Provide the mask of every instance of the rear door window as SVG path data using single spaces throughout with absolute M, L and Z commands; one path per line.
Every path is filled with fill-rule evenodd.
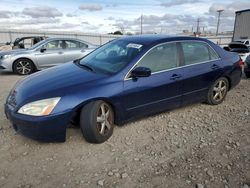
M 81 42 L 73 40 L 66 40 L 65 43 L 67 49 L 80 49 L 78 48 L 84 49 L 88 47 L 89 46 Z
M 182 46 L 184 58 L 185 65 L 190 65 L 205 62 L 218 59 L 219 58 L 217 53 L 207 44 L 202 42 L 182 42 L 181 44 Z

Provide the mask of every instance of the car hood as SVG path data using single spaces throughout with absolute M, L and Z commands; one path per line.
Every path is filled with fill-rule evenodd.
M 17 105 L 21 103 L 25 103 L 36 100 L 59 96 L 61 97 L 73 92 L 77 90 L 87 87 L 88 84 L 101 80 L 105 77 L 107 77 L 107 75 L 95 73 L 82 68 L 72 62 L 70 62 L 62 65 L 47 69 L 33 74 L 18 82 L 12 91 L 12 94 L 14 91 Z
M 12 55 L 21 54 L 25 52 L 28 52 L 30 50 L 28 49 L 14 49 L 16 50 L 12 50 L 0 52 L 0 57 L 6 55 Z

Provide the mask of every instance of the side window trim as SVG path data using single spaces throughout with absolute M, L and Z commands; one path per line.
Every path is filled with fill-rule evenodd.
M 191 66 L 204 63 L 215 61 L 221 59 L 217 52 L 206 42 L 204 41 L 186 40 L 186 41 L 184 40 L 185 41 L 180 41 L 181 49 L 181 53 L 183 57 L 183 66 Z M 209 60 L 199 62 L 190 64 L 185 64 L 185 60 L 183 46 L 181 43 L 189 43 L 187 42 L 194 43 L 199 43 L 204 44 L 208 51 Z M 214 59 L 211 59 L 212 55 L 211 53 L 213 52 L 216 56 L 218 58 Z
M 151 73 L 153 74 L 162 73 L 160 72 L 165 72 L 181 68 L 189 66 L 193 66 L 194 65 L 206 63 L 214 61 L 219 60 L 221 59 L 219 55 L 211 46 L 211 45 L 204 41 L 192 40 L 181 40 L 177 41 L 171 41 L 162 43 L 152 47 L 132 66 L 128 71 L 124 78 L 124 82 L 125 81 L 133 79 L 129 77 L 129 76 L 131 72 L 136 66 L 144 56 L 146 56 L 149 52 L 150 51 L 154 48 L 160 45 L 166 44 L 169 43 L 176 43 L 177 47 L 177 53 L 179 57 L 180 62 L 179 60 L 180 65 L 179 66 L 172 69 L 170 69 L 162 71 Z M 181 43 L 184 42 L 197 42 L 206 44 L 209 48 L 213 50 L 217 57 L 217 59 L 201 62 L 196 64 L 186 65 L 185 65 L 183 49 Z
M 156 57 L 158 57 L 157 60 L 158 60 L 155 66 L 151 67 L 152 71 L 152 75 L 153 74 L 157 72 L 161 72 L 181 66 L 180 65 L 180 58 L 178 52 L 177 44 L 174 40 L 174 42 L 164 43 L 159 44 L 151 48 L 143 58 L 139 60 L 140 61 L 136 64 L 139 65 L 146 66 L 147 68 L 147 65 L 145 65 L 145 57 L 146 59 L 150 57 L 150 55 L 154 55 L 160 52 L 161 53 L 157 55 L 159 55 L 162 54 L 161 59 L 159 56 Z M 175 54 L 174 61 L 170 61 L 175 63 L 172 66 L 174 67 L 168 67 L 168 65 L 171 65 L 164 56 L 165 55 L 170 52 L 171 48 Z M 157 48 L 162 48 L 163 50 L 164 51 L 160 51 L 162 50 Z M 158 69 L 160 70 L 155 70 L 154 68 Z M 165 48 L 167 47 L 167 51 L 164 50 L 166 50 Z M 150 63 L 148 66 L 150 67 Z M 163 67 L 160 66 L 164 65 L 163 66 Z M 158 58 L 160 58 L 159 60 Z M 161 67 L 158 67 L 159 66 Z
M 43 44 L 41 48 L 46 48 L 49 43 L 56 41 L 58 41 L 59 46 L 61 41 L 62 42 L 64 40 L 52 40 L 50 41 L 46 42 L 48 43 Z M 50 48 L 47 48 L 46 52 L 47 50 L 51 51 L 58 50 L 63 50 L 63 48 L 52 48 L 54 49 Z
M 129 76 L 131 72 L 144 57 L 152 50 L 162 45 L 174 43 L 176 43 L 177 57 L 179 61 L 179 65 L 177 67 L 169 69 L 159 71 L 151 73 L 153 74 L 151 75 L 163 72 L 169 71 L 180 68 L 181 66 L 180 55 L 178 47 L 178 43 L 181 41 L 168 41 L 170 42 L 166 42 L 158 44 L 152 47 L 137 61 L 130 69 L 127 73 L 124 78 L 125 82 L 126 80 L 130 80 L 133 79 L 129 77 Z

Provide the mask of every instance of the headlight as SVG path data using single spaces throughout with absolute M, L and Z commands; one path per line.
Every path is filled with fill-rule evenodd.
M 10 56 L 12 55 L 3 55 L 2 58 L 5 59 L 12 57 Z
M 52 98 L 40 100 L 26 104 L 19 109 L 18 112 L 18 113 L 27 115 L 38 116 L 45 116 L 50 114 L 53 110 L 59 101 L 60 99 L 60 97 L 54 97 L 56 98 Z

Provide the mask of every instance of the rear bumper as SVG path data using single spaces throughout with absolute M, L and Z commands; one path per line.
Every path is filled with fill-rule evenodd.
M 66 132 L 67 124 L 69 123 L 71 115 L 71 112 L 41 117 L 37 117 L 19 114 L 14 111 L 11 106 L 5 104 L 5 112 L 6 116 L 11 122 L 16 132 L 21 134 L 32 139 L 37 140 L 43 142 L 64 142 L 66 138 Z

